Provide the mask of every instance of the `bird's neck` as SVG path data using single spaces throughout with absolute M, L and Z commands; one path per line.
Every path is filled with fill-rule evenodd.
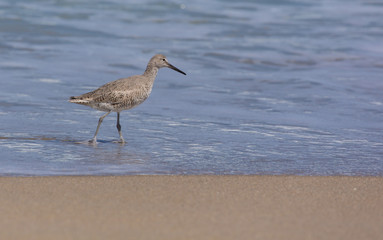
M 158 72 L 158 68 L 154 66 L 150 65 L 148 65 L 143 75 L 147 77 L 152 81 L 154 81 L 155 78 Z

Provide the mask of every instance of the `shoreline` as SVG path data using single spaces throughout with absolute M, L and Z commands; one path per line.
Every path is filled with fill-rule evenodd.
M 2 191 L 0 195 L 0 239 L 377 239 L 383 235 L 383 177 L 316 176 L 220 175 L 140 175 L 136 176 L 90 176 L 0 177 L 0 187 Z

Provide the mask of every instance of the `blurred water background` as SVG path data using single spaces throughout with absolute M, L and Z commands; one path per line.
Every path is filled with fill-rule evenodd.
M 49 0 L 28 1 L 0 0 L 0 175 L 110 175 L 133 174 L 283 174 L 306 175 L 383 175 L 383 2 L 370 0 L 339 1 L 279 0 L 239 1 L 217 0 L 208 1 L 158 0 L 131 1 Z M 96 146 L 76 143 L 91 139 L 102 113 L 87 107 L 68 103 L 69 96 L 82 94 L 115 79 L 143 73 L 149 59 L 156 53 L 164 53 L 170 62 L 189 75 L 185 76 L 168 69 L 160 69 L 150 98 L 137 108 L 121 113 L 122 129 L 128 144 L 122 145 L 112 142 L 118 140 L 115 112 L 105 119 L 98 136 L 100 143 Z

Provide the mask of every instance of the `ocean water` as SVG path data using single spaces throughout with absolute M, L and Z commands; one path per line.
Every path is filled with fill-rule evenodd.
M 383 3 L 379 1 L 356 0 L 352 1 L 267 0 L 159 1 L 89 1 L 66 1 L 52 0 L 26 1 L 1 0 L 0 7 L 0 176 L 37 175 L 112 175 L 135 174 L 277 174 L 312 175 L 383 175 Z M 187 73 L 187 77 L 169 69 L 160 69 L 150 98 L 144 104 L 121 114 L 122 131 L 128 143 L 124 145 L 113 142 L 118 139 L 115 113 L 109 115 L 103 122 L 98 137 L 100 141 L 96 146 L 78 143 L 92 138 L 102 112 L 67 102 L 69 96 L 82 94 L 115 79 L 143 73 L 149 59 L 156 53 L 165 54 L 171 63 Z

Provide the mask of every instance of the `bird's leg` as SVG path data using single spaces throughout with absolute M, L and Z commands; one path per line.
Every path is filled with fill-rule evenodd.
M 120 118 L 120 112 L 117 112 L 117 128 L 120 138 L 120 143 L 125 143 L 125 141 L 122 135 L 120 121 L 119 122 Z
M 99 118 L 99 120 L 97 128 L 95 133 L 93 139 L 88 142 L 95 144 L 97 142 L 97 138 L 96 137 L 98 133 L 100 126 L 104 118 L 109 114 L 110 114 L 111 111 L 108 112 Z

